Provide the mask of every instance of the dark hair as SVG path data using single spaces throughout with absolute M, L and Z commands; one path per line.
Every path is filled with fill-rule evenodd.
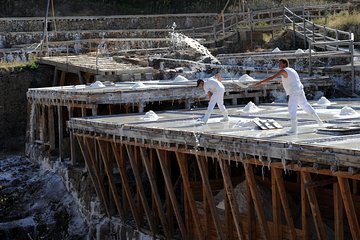
M 287 66 L 285 67 L 289 67 L 289 63 L 288 59 L 284 58 L 280 59 L 279 58 L 279 62 L 283 63 Z
M 200 79 L 198 79 L 197 82 L 197 86 L 198 88 L 200 84 L 204 82 L 204 80 Z

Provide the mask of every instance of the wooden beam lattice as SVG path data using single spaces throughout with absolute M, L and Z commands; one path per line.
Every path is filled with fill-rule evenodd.
M 124 190 L 125 195 L 127 199 L 127 203 L 128 203 L 134 219 L 138 229 L 140 229 L 142 225 L 141 222 L 140 217 L 139 215 L 132 196 L 131 192 L 124 162 L 123 145 L 121 144 L 119 145 L 113 142 L 111 142 L 111 144 L 113 152 L 118 168 L 121 180 L 122 186 Z

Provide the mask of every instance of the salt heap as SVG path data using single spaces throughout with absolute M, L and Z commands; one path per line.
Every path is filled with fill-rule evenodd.
M 298 48 L 295 52 L 295 54 L 300 54 L 305 52 L 303 50 L 299 48 L 299 50 Z
M 176 78 L 175 76 L 174 82 L 185 82 L 190 81 L 188 79 L 180 75 L 179 74 Z
M 271 51 L 273 52 L 281 52 L 281 51 L 277 46 L 276 48 Z
M 155 121 L 159 119 L 159 116 L 153 111 L 151 110 L 147 112 L 146 113 L 143 119 L 147 121 Z
M 257 125 L 253 122 L 260 119 L 258 118 L 254 118 L 256 119 L 240 119 L 232 128 L 250 129 L 255 129 L 255 128 Z
M 244 112 L 252 113 L 257 112 L 260 110 L 254 103 L 250 101 L 242 110 Z
M 350 107 L 346 106 L 342 108 L 339 115 L 342 116 L 346 116 L 357 115 L 358 113 L 353 109 Z
M 303 52 L 305 53 L 309 53 L 310 50 L 308 49 Z M 311 49 L 311 53 L 316 53 L 314 52 L 316 51 Z
M 101 87 L 105 87 L 105 86 L 102 82 L 98 81 L 95 82 L 90 85 L 90 87 L 94 88 Z
M 323 96 L 323 97 L 320 98 L 317 103 L 319 105 L 327 106 L 331 105 L 331 103 L 327 98 Z
M 145 88 L 147 87 L 141 82 L 139 82 L 135 84 L 130 88 L 134 89 Z
M 242 75 L 239 79 L 239 81 L 254 81 L 256 80 L 247 74 Z

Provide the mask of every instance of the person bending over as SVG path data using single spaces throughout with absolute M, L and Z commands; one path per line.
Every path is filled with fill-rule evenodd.
M 289 96 L 288 105 L 288 109 L 290 116 L 291 124 L 291 128 L 286 132 L 291 133 L 297 133 L 297 109 L 299 105 L 305 112 L 313 117 L 321 127 L 323 125 L 322 121 L 311 105 L 308 102 L 305 96 L 304 90 L 298 74 L 294 69 L 289 67 L 289 63 L 287 59 L 280 59 L 278 63 L 279 71 L 275 74 L 263 80 L 258 82 L 255 86 L 259 86 L 267 83 L 276 78 L 281 77 L 283 86 L 287 95 Z
M 207 110 L 203 118 L 202 118 L 198 120 L 204 123 L 208 123 L 207 122 L 215 106 L 216 103 L 224 117 L 220 121 L 224 122 L 229 120 L 228 115 L 228 113 L 223 103 L 223 99 L 225 90 L 225 88 L 221 81 L 216 79 L 214 76 L 210 78 L 204 80 L 202 79 L 197 80 L 197 87 L 200 88 L 204 89 L 205 92 L 208 96 L 210 100 L 208 106 Z

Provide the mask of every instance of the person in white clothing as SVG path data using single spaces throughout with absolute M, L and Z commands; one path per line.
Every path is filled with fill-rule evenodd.
M 216 103 L 224 117 L 220 120 L 223 121 L 227 121 L 229 120 L 228 115 L 228 113 L 223 103 L 224 102 L 223 100 L 225 89 L 224 85 L 222 84 L 218 73 L 215 76 L 204 80 L 202 79 L 197 80 L 197 87 L 203 89 L 210 99 L 207 110 L 203 118 L 200 119 L 201 123 L 202 122 L 206 124 L 215 106 Z
M 263 80 L 258 82 L 255 86 L 259 86 L 268 82 L 278 77 L 281 77 L 283 86 L 287 95 L 289 96 L 288 106 L 288 110 L 290 115 L 291 123 L 291 128 L 286 132 L 291 133 L 297 133 L 297 109 L 299 105 L 303 110 L 314 118 L 321 127 L 323 124 L 322 120 L 319 117 L 313 108 L 308 102 L 305 96 L 304 90 L 298 74 L 294 69 L 289 67 L 289 63 L 287 59 L 280 59 L 278 67 L 279 67 L 280 71 L 273 75 Z

